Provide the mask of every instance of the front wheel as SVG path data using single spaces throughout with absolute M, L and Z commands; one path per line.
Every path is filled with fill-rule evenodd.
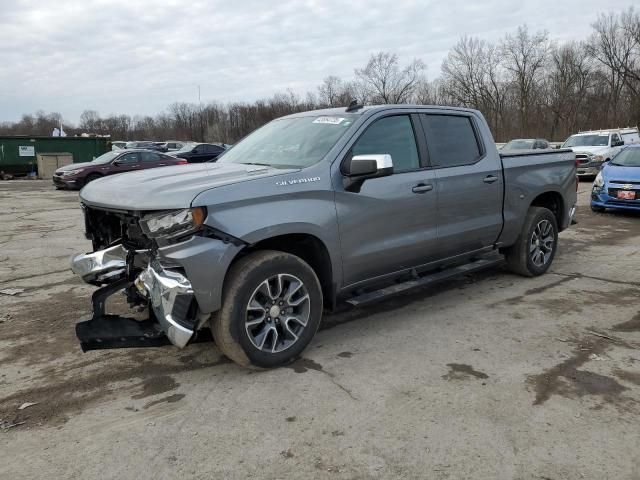
M 603 213 L 605 212 L 605 208 L 600 206 L 595 205 L 591 205 L 590 207 L 593 212 L 598 213 Z
M 299 257 L 283 252 L 266 250 L 251 253 L 233 264 L 225 281 L 222 309 L 211 318 L 211 328 L 216 344 L 225 355 L 240 365 L 268 368 L 286 364 L 296 359 L 315 335 L 321 320 L 323 300 L 320 283 L 313 269 Z
M 505 258 L 510 269 L 515 273 L 529 277 L 541 275 L 547 271 L 553 260 L 557 249 L 558 239 L 558 231 L 556 218 L 549 209 L 542 207 L 529 207 L 522 230 L 515 244 L 505 250 Z
M 86 178 L 84 182 L 84 185 L 86 185 L 95 180 L 102 178 L 102 175 L 94 173 L 93 174 L 89 174 Z

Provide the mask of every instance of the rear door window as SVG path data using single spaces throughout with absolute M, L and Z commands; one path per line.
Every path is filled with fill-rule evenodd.
M 442 168 L 473 164 L 479 160 L 482 152 L 470 117 L 462 115 L 420 114 L 426 136 L 430 159 L 433 166 Z
M 352 155 L 381 154 L 387 154 L 391 155 L 395 172 L 411 171 L 420 168 L 420 164 L 412 122 L 408 115 L 399 115 L 382 118 L 370 125 L 352 147 Z

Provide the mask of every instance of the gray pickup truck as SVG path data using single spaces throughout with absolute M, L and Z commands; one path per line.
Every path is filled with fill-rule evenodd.
M 80 192 L 87 234 L 95 251 L 72 258 L 72 269 L 86 281 L 101 287 L 93 295 L 93 318 L 75 326 L 83 350 L 173 343 L 180 348 L 211 335 L 224 354 L 243 366 L 273 367 L 294 360 L 315 336 L 323 311 L 346 301 L 357 306 L 399 292 L 505 261 L 516 273 L 532 277 L 547 271 L 557 250 L 558 233 L 570 225 L 575 210 L 577 183 L 575 157 L 571 150 L 529 151 L 499 155 L 484 117 L 476 110 L 404 105 L 365 107 L 353 104 L 349 107 L 297 113 L 269 122 L 224 153 L 216 163 L 175 166 L 118 175 L 94 181 Z M 132 307 L 150 312 L 147 320 L 105 314 L 106 298 L 122 290 Z

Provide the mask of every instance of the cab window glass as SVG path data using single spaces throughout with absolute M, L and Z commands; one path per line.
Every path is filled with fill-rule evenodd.
M 394 172 L 400 172 L 414 170 L 420 168 L 418 152 L 413 129 L 410 117 L 406 115 L 400 115 L 382 118 L 371 124 L 353 146 L 351 151 L 353 156 L 371 154 L 387 154 L 391 155 L 394 167 Z
M 422 114 L 422 118 L 427 138 L 427 145 L 432 165 L 439 167 L 449 167 L 473 164 L 481 157 L 481 150 L 470 118 L 466 116 L 456 115 Z

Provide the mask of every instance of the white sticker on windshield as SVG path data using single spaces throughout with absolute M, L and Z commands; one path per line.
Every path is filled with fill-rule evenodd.
M 316 118 L 312 123 L 327 124 L 339 125 L 341 123 L 346 119 L 342 117 L 340 117 L 321 116 L 321 117 Z

